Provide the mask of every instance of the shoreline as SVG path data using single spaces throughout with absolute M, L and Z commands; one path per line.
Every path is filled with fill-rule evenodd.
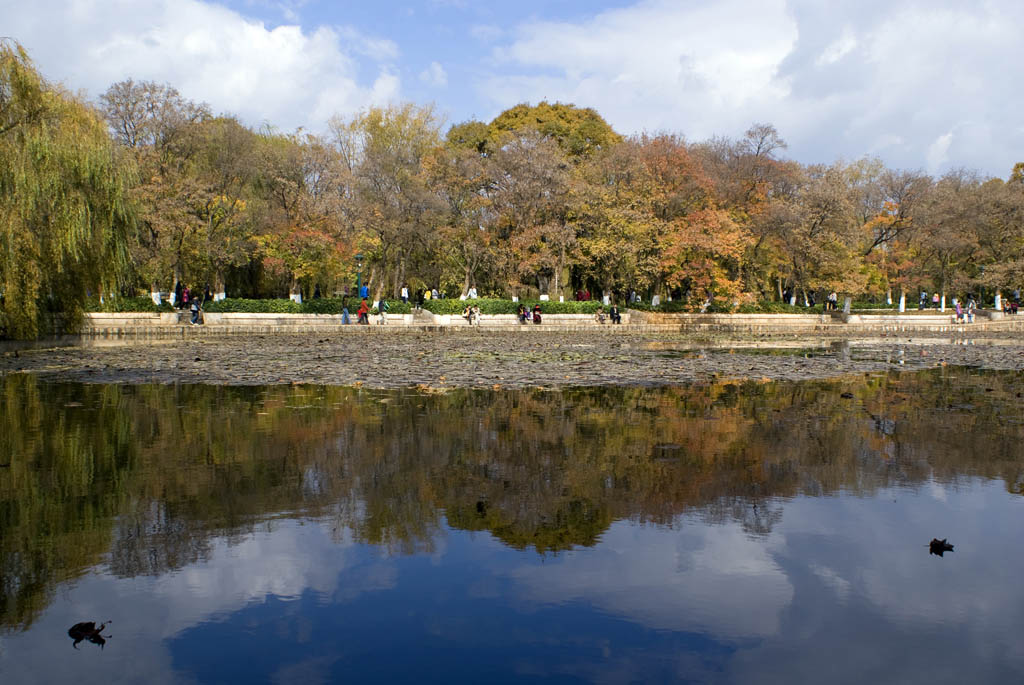
M 126 384 L 282 385 L 302 384 L 421 389 L 677 385 L 713 381 L 792 381 L 837 378 L 852 374 L 921 370 L 950 365 L 996 370 L 1024 371 L 1024 342 L 1020 338 L 878 337 L 785 336 L 704 336 L 658 333 L 610 335 L 598 329 L 587 332 L 550 329 L 543 335 L 525 335 L 475 329 L 439 335 L 413 331 L 398 336 L 306 335 L 279 334 L 247 337 L 221 337 L 200 339 L 104 341 L 92 344 L 7 351 L 0 358 L 0 377 L 27 372 L 45 381 Z

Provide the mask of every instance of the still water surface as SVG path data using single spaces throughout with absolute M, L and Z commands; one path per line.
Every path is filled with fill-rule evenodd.
M 0 379 L 0 683 L 625 682 L 896 682 L 1015 683 L 1024 671 L 1024 443 L 1023 376 L 948 368 L 925 373 L 878 375 L 826 382 L 717 384 L 686 387 L 447 392 L 440 394 L 325 387 L 262 387 L 54 385 L 19 375 Z M 79 621 L 107 622 L 105 645 L 72 642 L 67 629 Z M 948 538 L 956 550 L 941 557 L 928 554 L 932 537 Z

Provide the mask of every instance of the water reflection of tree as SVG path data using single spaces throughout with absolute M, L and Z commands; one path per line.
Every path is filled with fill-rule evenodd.
M 455 391 L 435 396 L 314 387 L 233 388 L 196 386 L 54 386 L 20 375 L 3 379 L 0 436 L 0 501 L 0 585 L 3 626 L 26 626 L 46 605 L 55 587 L 101 562 L 117 575 L 155 574 L 205 558 L 214 535 L 236 540 L 275 517 L 301 515 L 334 519 L 357 540 L 400 552 L 431 549 L 444 516 L 452 527 L 488 531 L 511 546 L 547 552 L 595 543 L 614 519 L 673 525 L 681 513 L 694 512 L 712 521 L 738 520 L 750 534 L 767 534 L 782 516 L 779 498 L 847 491 L 867 494 L 881 487 L 974 475 L 1005 479 L 1010 490 L 1020 492 L 1023 428 L 1012 408 L 1024 382 L 1015 374 L 975 375 L 949 368 L 932 374 L 879 376 L 835 382 L 721 384 L 656 390 L 636 388 L 511 392 Z

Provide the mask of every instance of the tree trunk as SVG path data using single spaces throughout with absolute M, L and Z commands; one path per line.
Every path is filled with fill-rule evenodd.
M 899 304 L 899 312 L 902 313 L 906 311 L 906 295 L 905 291 L 902 287 L 900 291 Z
M 892 295 L 892 289 L 891 287 L 887 289 L 887 294 L 886 299 L 887 305 L 891 306 L 893 302 Z
M 371 307 L 378 303 L 384 288 L 384 278 L 378 278 L 378 267 L 373 265 L 366 285 L 375 284 L 372 293 L 372 300 L 369 304 Z M 383 273 L 384 268 L 383 264 L 380 268 Z
M 173 269 L 171 290 L 169 299 L 173 307 L 179 303 L 176 300 L 176 294 L 177 286 L 181 281 L 182 276 L 180 266 L 176 264 Z
M 289 291 L 289 299 L 297 303 L 301 303 L 302 299 L 301 286 L 298 280 L 293 273 L 291 280 Z
M 784 298 L 784 293 L 783 280 L 780 275 L 777 280 L 777 284 L 778 300 L 781 302 Z
M 464 268 L 464 282 L 462 288 L 461 294 L 463 298 L 468 296 L 469 289 L 471 285 L 471 268 L 467 262 Z
M 994 307 L 997 312 L 1002 312 L 1002 302 L 1001 291 L 998 287 L 995 292 Z
M 218 269 L 215 276 L 214 283 L 213 301 L 220 301 L 226 299 L 225 284 L 225 280 L 222 269 Z
M 553 298 L 560 293 L 561 285 L 561 279 L 565 257 L 565 246 L 561 245 L 559 248 L 559 255 L 554 274 L 553 285 L 548 292 L 549 296 Z

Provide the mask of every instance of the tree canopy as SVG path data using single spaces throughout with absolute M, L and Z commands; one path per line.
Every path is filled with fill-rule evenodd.
M 486 296 L 567 297 L 584 290 L 620 298 L 632 291 L 649 300 L 655 293 L 689 310 L 728 309 L 770 300 L 806 303 L 832 290 L 878 298 L 920 290 L 992 295 L 1024 286 L 1024 163 L 1017 164 L 1003 181 L 960 170 L 936 179 L 918 170 L 893 169 L 874 158 L 805 165 L 784 157 L 788 145 L 770 123 L 755 123 L 739 137 L 692 142 L 676 132 L 620 136 L 595 110 L 562 103 L 519 104 L 486 122 L 468 121 L 443 129 L 434 108 L 405 102 L 333 118 L 323 135 L 253 127 L 183 96 L 171 85 L 129 79 L 111 85 L 92 106 L 44 80 L 18 45 L 9 39 L 0 45 L 0 275 L 4 336 L 33 337 L 54 311 L 73 322 L 89 296 L 166 292 L 181 284 L 251 297 L 345 293 L 362 277 L 377 297 L 434 287 L 454 297 L 474 287 Z
M 0 287 L 2 291 L 2 318 L 0 328 L 13 337 L 33 337 L 46 327 L 42 317 L 54 311 L 72 319 L 82 310 L 87 292 L 113 291 L 130 264 L 128 249 L 134 226 L 134 213 L 127 193 L 135 179 L 135 169 L 110 138 L 105 122 L 92 107 L 44 80 L 34 67 L 21 46 L 5 38 L 0 41 L 0 251 Z

